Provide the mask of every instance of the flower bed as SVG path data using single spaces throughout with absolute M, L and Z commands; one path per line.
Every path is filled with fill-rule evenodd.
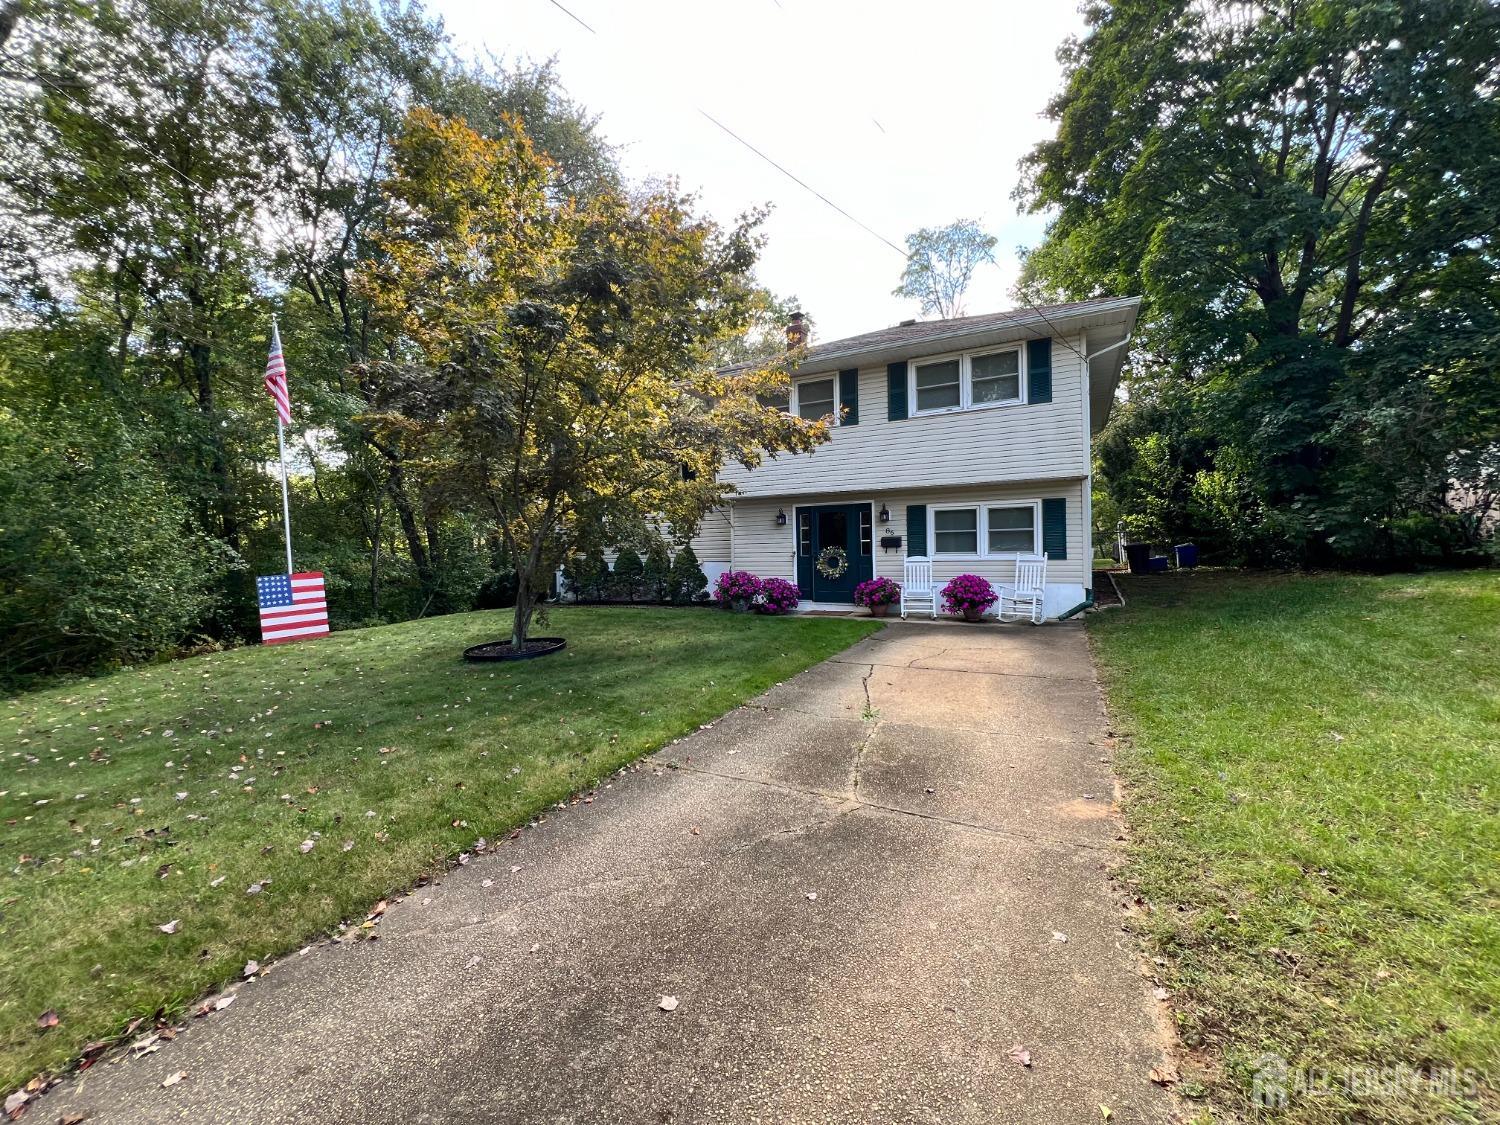
M 748 609 L 762 593 L 764 582 L 749 571 L 731 571 L 723 572 L 716 580 L 714 586 L 714 601 L 724 609 L 734 609 L 742 612 Z
M 998 596 L 990 582 L 981 576 L 972 574 L 960 574 L 951 579 L 941 591 L 942 604 L 945 612 L 957 616 L 962 616 L 969 620 L 978 620 L 998 600 Z
M 853 594 L 854 604 L 871 608 L 892 605 L 901 599 L 901 585 L 890 578 L 876 577 L 857 584 Z
M 778 578 L 771 578 L 762 581 L 760 598 L 755 606 L 756 612 L 767 615 L 783 615 L 795 611 L 800 599 L 800 591 L 794 583 Z

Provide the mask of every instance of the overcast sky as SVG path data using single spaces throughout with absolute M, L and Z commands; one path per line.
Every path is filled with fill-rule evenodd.
M 702 115 L 707 112 L 899 248 L 914 229 L 972 216 L 999 239 L 996 267 L 982 267 L 969 290 L 967 313 L 1011 308 L 1017 246 L 1035 244 L 1042 230 L 1039 218 L 1018 215 L 1012 197 L 1019 157 L 1050 131 L 1040 112 L 1061 81 L 1055 48 L 1083 25 L 1071 0 L 949 2 L 945 0 L 560 0 L 592 33 L 547 0 L 435 0 L 432 10 L 442 16 L 461 51 L 557 60 L 561 80 L 572 96 L 599 114 L 605 137 L 621 147 L 627 173 L 636 178 L 675 175 L 707 212 L 725 221 L 757 203 L 773 204 L 759 276 L 776 293 L 797 295 L 816 323 L 816 339 L 827 340 L 882 327 L 919 313 L 916 304 L 891 296 L 904 263 L 901 254 L 803 189 L 726 135 Z

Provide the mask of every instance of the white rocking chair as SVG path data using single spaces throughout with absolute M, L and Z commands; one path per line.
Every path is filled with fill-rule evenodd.
M 1044 621 L 1044 608 L 1047 555 L 1018 554 L 1012 556 L 1014 567 L 1014 578 L 1011 584 L 998 586 L 999 600 L 997 606 L 997 615 L 1000 621 L 1028 620 L 1035 625 Z
M 925 556 L 908 556 L 905 562 L 900 604 L 900 615 L 903 620 L 907 617 L 909 603 L 919 604 L 925 603 L 929 609 L 931 617 L 936 618 L 936 596 L 933 586 L 932 563 L 930 558 Z

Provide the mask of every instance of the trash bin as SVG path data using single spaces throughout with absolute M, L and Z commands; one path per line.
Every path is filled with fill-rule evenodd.
M 1198 566 L 1198 549 L 1195 544 L 1188 543 L 1175 545 L 1174 549 L 1176 556 L 1176 565 L 1180 568 L 1190 568 Z
M 1165 573 L 1168 569 L 1170 561 L 1167 556 L 1151 556 L 1147 562 L 1147 568 L 1150 573 Z
M 1125 543 L 1126 560 L 1131 574 L 1147 574 L 1150 554 L 1150 543 Z

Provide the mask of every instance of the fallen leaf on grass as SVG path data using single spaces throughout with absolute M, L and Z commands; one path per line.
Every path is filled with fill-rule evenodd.
M 1030 1051 L 1021 1045 L 1017 1045 L 1010 1050 L 1009 1055 L 1012 1061 L 1023 1067 L 1030 1068 L 1032 1064 L 1032 1060 Z
M 261 966 L 257 960 L 251 959 L 245 965 L 243 971 L 243 975 L 247 980 L 260 972 Z
M 45 1030 L 58 1026 L 60 1019 L 58 1014 L 54 1009 L 49 1009 L 40 1015 L 37 1019 L 36 1024 L 38 1028 Z
M 180 927 L 180 920 L 175 919 L 156 927 L 159 931 L 169 935 L 177 932 Z
M 305 839 L 299 846 L 299 850 L 302 854 L 306 854 L 312 851 L 315 846 L 315 841 L 311 839 Z
M 187 1072 L 183 1071 L 178 1071 L 166 1077 L 161 1084 L 163 1088 L 174 1086 L 184 1080 L 187 1076 Z
M 661 1010 L 668 1012 L 672 1012 L 677 1009 L 679 1002 L 677 997 L 668 995 L 663 995 L 660 1000 L 658 1005 Z

